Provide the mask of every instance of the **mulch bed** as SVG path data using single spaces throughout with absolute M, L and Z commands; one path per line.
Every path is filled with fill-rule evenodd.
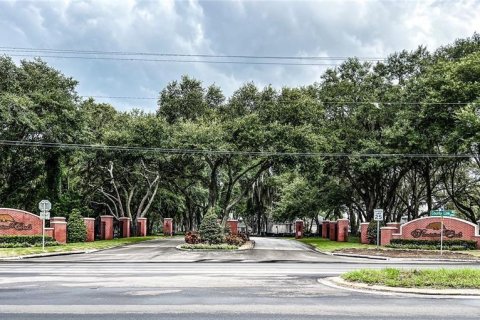
M 442 256 L 439 251 L 431 250 L 415 250 L 393 249 L 368 249 L 352 248 L 350 249 L 342 249 L 336 250 L 332 253 L 352 254 L 356 255 L 375 256 L 397 258 L 436 259 L 449 259 L 472 260 L 480 260 L 479 258 L 468 254 L 450 251 L 444 251 Z

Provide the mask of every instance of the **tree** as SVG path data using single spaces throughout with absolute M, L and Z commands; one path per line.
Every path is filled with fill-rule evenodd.
M 78 242 L 85 242 L 87 234 L 87 232 L 85 224 L 80 213 L 77 209 L 74 209 L 69 215 L 67 223 L 67 242 L 71 243 Z
M 202 240 L 210 244 L 218 244 L 224 242 L 224 237 L 222 227 L 218 224 L 216 215 L 212 207 L 203 218 L 202 222 L 199 229 L 199 233 Z

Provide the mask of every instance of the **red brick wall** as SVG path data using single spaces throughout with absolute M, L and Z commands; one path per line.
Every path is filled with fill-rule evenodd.
M 65 221 L 61 221 L 57 220 L 51 221 L 50 226 L 54 229 L 53 232 L 54 238 L 57 242 L 62 243 L 66 243 L 67 241 L 67 224 Z M 62 219 L 65 220 L 65 218 Z
M 348 234 L 349 220 L 347 219 L 341 219 L 337 220 L 337 229 L 338 233 L 337 236 L 337 241 L 341 242 L 345 242 L 348 241 Z
M 137 218 L 137 236 L 138 236 L 142 237 L 147 235 L 147 218 Z
M 440 240 L 440 225 L 441 217 L 426 217 L 411 221 L 401 226 L 400 229 L 401 238 L 406 239 L 433 240 Z M 476 240 L 475 236 L 478 236 L 478 227 L 474 224 L 458 218 L 443 217 L 444 231 L 444 239 L 447 240 L 461 239 L 472 240 Z
M 171 218 L 164 218 L 163 228 L 163 232 L 165 236 L 172 236 L 173 234 L 173 219 Z
M 126 238 L 130 237 L 130 231 L 131 219 L 127 217 L 123 217 L 119 218 L 120 222 L 121 222 L 122 234 L 123 239 L 124 238 Z
M 104 240 L 109 240 L 113 239 L 113 216 L 100 216 L 101 226 L 100 225 L 101 233 L 101 239 Z
M 325 221 L 325 219 L 322 223 L 322 238 L 330 238 L 328 237 L 329 231 L 329 221 Z
M 0 208 L 0 235 L 42 235 L 42 221 L 38 216 L 28 212 L 14 209 Z
M 304 222 L 301 220 L 296 220 L 295 223 L 295 238 L 298 239 L 303 238 L 304 228 Z
M 369 223 L 368 222 L 366 223 L 361 223 L 360 228 L 361 233 L 361 237 L 360 242 L 363 244 L 367 244 L 369 243 L 368 238 L 368 227 Z
M 238 220 L 234 219 L 229 219 L 231 220 L 227 220 L 227 224 L 229 228 L 231 234 L 233 235 L 237 235 L 238 233 Z
M 93 242 L 95 239 L 95 219 L 93 218 L 83 218 L 84 223 L 87 231 L 86 242 Z
M 396 227 L 382 227 L 380 230 L 380 245 L 382 245 L 382 246 L 390 244 L 390 242 L 392 238 L 393 233 L 397 231 Z
M 329 239 L 333 241 L 336 241 L 337 239 L 337 222 L 331 221 L 330 220 L 329 227 Z

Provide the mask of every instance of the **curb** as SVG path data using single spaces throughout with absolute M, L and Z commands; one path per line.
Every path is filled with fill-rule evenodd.
M 358 258 L 362 258 L 378 260 L 391 261 L 395 261 L 416 262 L 414 261 L 423 262 L 453 262 L 474 263 L 480 263 L 480 259 L 444 259 L 422 258 L 401 258 L 391 257 L 379 256 L 361 255 L 357 254 L 337 253 L 334 252 L 330 255 L 337 256 L 351 257 Z
M 442 289 L 414 288 L 394 287 L 390 287 L 378 285 L 371 285 L 363 283 L 350 282 L 338 277 L 330 277 L 323 279 L 318 279 L 319 283 L 325 282 L 334 286 L 361 291 L 367 291 L 373 293 L 407 294 L 429 296 L 436 296 L 449 297 L 453 296 L 458 297 L 471 297 L 480 298 L 480 289 Z
M 236 252 L 250 250 L 254 249 L 255 245 L 255 241 L 251 240 L 250 240 L 245 243 L 245 244 L 241 246 L 236 249 L 225 250 L 219 249 L 185 249 L 180 247 L 184 245 L 184 244 L 177 245 L 175 248 L 180 251 L 189 252 Z
M 32 258 L 53 257 L 57 256 L 74 255 L 79 254 L 92 253 L 100 250 L 94 250 L 75 251 L 63 252 L 59 252 L 45 253 L 26 255 L 18 256 L 14 256 L 10 257 L 0 258 L 0 261 L 22 260 Z

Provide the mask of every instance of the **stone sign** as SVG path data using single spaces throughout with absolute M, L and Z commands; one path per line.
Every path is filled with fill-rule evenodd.
M 42 235 L 42 221 L 38 216 L 28 212 L 20 210 L 12 209 L 6 209 L 0 208 L 0 235 Z

